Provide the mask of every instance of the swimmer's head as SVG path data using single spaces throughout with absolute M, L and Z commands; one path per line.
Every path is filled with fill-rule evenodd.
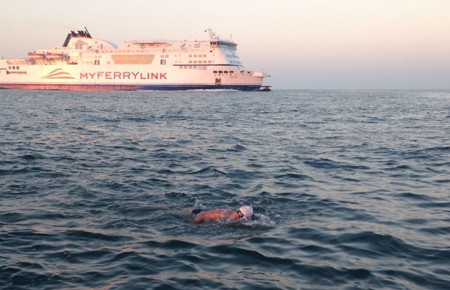
M 253 211 L 252 207 L 248 206 L 243 206 L 239 208 L 238 213 L 242 214 L 241 218 L 242 217 L 245 218 L 247 220 L 251 219 L 252 215 L 253 215 Z

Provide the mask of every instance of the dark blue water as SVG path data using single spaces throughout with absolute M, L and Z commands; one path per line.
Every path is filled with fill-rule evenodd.
M 314 91 L 276 90 L 268 93 L 222 92 L 29 92 L 0 90 L 0 284 L 2 289 L 296 289 L 448 289 L 450 276 L 450 91 Z M 255 213 L 253 220 L 243 223 L 193 224 L 181 212 L 188 207 L 226 208 L 235 209 L 244 204 L 253 205 Z

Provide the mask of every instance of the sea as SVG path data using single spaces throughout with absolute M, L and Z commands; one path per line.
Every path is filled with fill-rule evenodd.
M 0 289 L 450 289 L 450 90 L 274 90 L 268 92 L 204 91 L 166 92 L 145 91 L 131 92 L 85 92 L 0 90 Z M 195 224 L 190 213 L 191 208 L 237 210 L 242 205 L 253 206 L 252 220 Z

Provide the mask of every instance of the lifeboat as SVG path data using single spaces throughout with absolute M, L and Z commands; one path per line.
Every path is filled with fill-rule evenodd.
M 35 59 L 40 59 L 44 58 L 44 54 L 35 52 L 30 52 L 27 54 L 28 58 Z
M 50 59 L 60 59 L 65 58 L 66 55 L 61 53 L 48 53 L 44 54 L 45 58 Z

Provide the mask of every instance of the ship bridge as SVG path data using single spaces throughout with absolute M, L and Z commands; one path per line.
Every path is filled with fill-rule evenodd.
M 236 43 L 231 40 L 231 36 L 230 35 L 230 40 L 221 39 L 219 35 L 218 35 L 210 28 L 204 31 L 209 33 L 210 43 L 211 47 L 221 47 L 231 49 L 236 49 L 237 45 Z
M 211 47 L 223 47 L 231 49 L 236 49 L 237 45 L 237 44 L 231 41 L 221 40 L 211 40 L 210 43 Z

